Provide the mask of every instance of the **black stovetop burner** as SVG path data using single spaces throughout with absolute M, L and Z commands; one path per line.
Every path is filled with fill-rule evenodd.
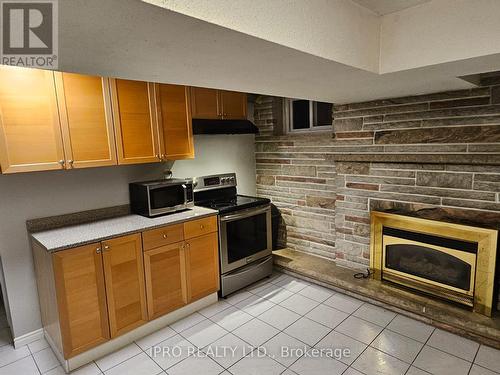
M 199 206 L 210 208 L 217 210 L 221 213 L 225 213 L 240 210 L 259 206 L 269 204 L 270 200 L 266 198 L 253 197 L 249 196 L 241 195 L 235 195 L 231 197 L 223 199 L 211 199 L 199 201 L 195 200 L 195 204 Z
M 237 194 L 235 174 L 221 174 L 195 178 L 194 200 L 195 205 L 214 209 L 219 211 L 219 213 L 226 213 L 269 204 L 270 200 L 266 198 L 255 197 Z

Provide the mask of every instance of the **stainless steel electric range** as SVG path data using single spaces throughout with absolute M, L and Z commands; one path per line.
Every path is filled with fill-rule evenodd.
M 194 178 L 194 197 L 195 205 L 212 208 L 218 210 L 220 267 L 221 279 L 221 296 L 226 296 L 250 284 L 271 274 L 273 265 L 272 254 L 271 213 L 270 199 L 242 195 L 238 195 L 236 188 L 237 184 L 235 173 L 228 173 Z

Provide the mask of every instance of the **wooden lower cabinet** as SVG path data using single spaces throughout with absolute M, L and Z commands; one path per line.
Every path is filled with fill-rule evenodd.
M 103 256 L 103 260 L 108 308 L 111 337 L 114 337 L 131 330 L 144 323 L 147 322 L 147 313 L 145 291 L 143 258 L 142 255 L 141 234 L 140 233 L 108 240 L 102 243 Z
M 185 268 L 185 259 L 184 242 L 178 242 L 173 244 L 162 246 L 155 249 L 144 252 L 144 267 L 145 271 L 146 285 L 148 316 L 150 320 L 158 317 L 181 307 L 187 303 L 186 275 Z
M 186 273 L 188 296 L 189 302 L 199 299 L 219 290 L 219 270 L 218 247 L 218 235 L 216 231 L 202 236 L 193 238 L 186 240 Z
M 214 216 L 115 238 L 92 244 L 51 253 L 34 240 L 32 244 L 42 320 L 44 330 L 57 350 L 67 359 L 73 357 L 159 317 L 180 308 L 189 303 L 219 291 L 218 226 L 210 226 L 211 219 L 217 221 Z M 188 230 L 201 226 L 212 231 L 207 233 Z M 143 251 L 144 236 L 148 247 L 156 246 Z M 174 238 L 181 239 L 173 243 L 167 242 Z M 160 233 L 163 241 L 158 240 Z
M 100 243 L 58 252 L 53 255 L 53 266 L 63 350 L 64 356 L 68 358 L 106 341 L 110 338 L 102 259 L 100 252 Z

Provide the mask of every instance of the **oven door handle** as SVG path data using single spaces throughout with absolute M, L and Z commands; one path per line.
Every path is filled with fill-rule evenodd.
M 246 218 L 257 215 L 263 213 L 264 213 L 270 210 L 270 206 L 267 206 L 262 208 L 256 209 L 250 209 L 246 210 L 243 212 L 235 214 L 228 215 L 224 215 L 219 218 L 223 222 L 236 220 Z

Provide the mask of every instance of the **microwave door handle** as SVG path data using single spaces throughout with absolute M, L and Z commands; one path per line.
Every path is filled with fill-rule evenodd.
M 186 184 L 182 184 L 182 186 L 184 194 L 184 203 L 182 204 L 186 204 L 187 202 L 187 188 Z

